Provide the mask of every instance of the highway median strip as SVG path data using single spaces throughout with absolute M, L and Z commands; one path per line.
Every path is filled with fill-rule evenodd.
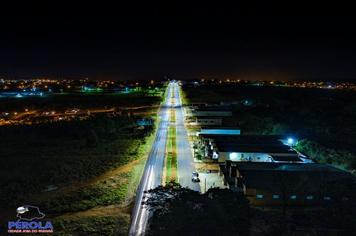
M 174 124 L 175 120 L 175 110 L 171 108 L 170 113 L 170 123 L 171 123 L 168 129 L 168 134 L 166 150 L 165 169 L 165 175 L 164 181 L 165 183 L 174 182 L 178 182 L 177 165 L 177 161 L 176 140 L 176 128 Z

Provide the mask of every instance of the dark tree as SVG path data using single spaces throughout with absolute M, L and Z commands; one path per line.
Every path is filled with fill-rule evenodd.
M 248 200 L 242 194 L 238 194 L 226 189 L 211 189 L 203 195 L 199 193 L 182 187 L 177 184 L 172 183 L 171 185 L 164 187 L 161 186 L 148 192 L 145 204 L 153 211 L 153 215 L 149 223 L 148 235 L 248 235 L 250 224 L 249 218 L 250 210 Z

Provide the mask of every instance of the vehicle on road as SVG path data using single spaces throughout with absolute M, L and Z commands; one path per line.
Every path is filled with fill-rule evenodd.
M 193 172 L 192 175 L 192 182 L 200 182 L 199 175 L 197 172 Z

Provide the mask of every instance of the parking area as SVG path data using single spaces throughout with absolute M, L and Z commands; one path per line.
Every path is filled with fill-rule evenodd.
M 217 187 L 222 188 L 226 188 L 226 187 L 223 183 L 223 176 L 220 176 L 219 173 L 214 171 L 215 172 L 206 173 L 208 172 L 199 172 L 200 184 L 201 192 L 204 193 L 207 191 L 211 188 Z
M 195 163 L 195 165 L 196 169 L 199 174 L 200 183 L 200 188 L 202 193 L 206 192 L 209 188 L 219 187 L 220 188 L 226 188 L 226 187 L 223 183 L 224 179 L 222 178 L 224 177 L 219 175 L 219 165 L 216 163 Z

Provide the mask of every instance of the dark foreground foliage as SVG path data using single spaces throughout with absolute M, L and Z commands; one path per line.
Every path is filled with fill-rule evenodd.
M 248 201 L 242 194 L 238 194 L 226 189 L 211 189 L 203 195 L 190 189 L 183 188 L 176 184 L 172 184 L 166 187 L 159 187 L 153 190 L 149 191 L 146 203 L 153 211 L 153 216 L 149 224 L 148 235 L 247 235 L 250 227 L 249 216 L 250 210 Z

